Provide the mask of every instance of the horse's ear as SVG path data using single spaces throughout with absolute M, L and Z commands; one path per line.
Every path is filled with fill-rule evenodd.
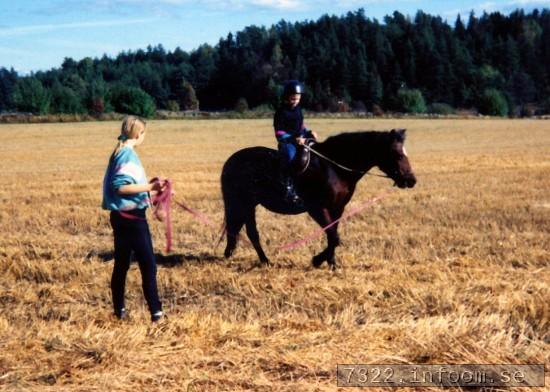
M 406 135 L 406 129 L 399 129 L 398 131 L 398 135 L 399 134 L 402 141 L 405 141 Z
M 401 142 L 404 142 L 406 135 L 406 129 L 392 129 L 390 132 L 390 136 L 394 139 Z

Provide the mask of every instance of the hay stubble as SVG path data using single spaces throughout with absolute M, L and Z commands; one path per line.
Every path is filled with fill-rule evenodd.
M 99 209 L 103 171 L 118 131 L 118 123 L 96 123 L 0 126 L 0 169 L 4 178 L 0 193 L 0 307 L 0 388 L 11 390 L 41 390 L 47 387 L 58 390 L 335 391 L 337 363 L 549 363 L 550 201 L 550 122 L 538 121 L 484 120 L 311 120 L 308 125 L 325 137 L 343 130 L 409 128 L 407 148 L 419 182 L 414 190 L 399 191 L 341 226 L 342 246 L 336 251 L 341 268 L 335 273 L 310 268 L 310 257 L 324 247 L 324 238 L 290 252 L 275 253 L 277 246 L 316 230 L 316 226 L 307 216 L 289 217 L 258 209 L 258 224 L 265 248 L 275 265 L 271 268 L 251 268 L 257 259 L 253 250 L 241 244 L 230 262 L 222 259 L 223 244 L 215 251 L 216 231 L 202 226 L 182 210 L 174 210 L 174 254 L 159 267 L 159 288 L 170 319 L 161 325 L 149 324 L 136 265 L 132 266 L 127 281 L 127 302 L 132 319 L 122 323 L 111 317 L 109 288 L 112 242 L 107 214 Z M 177 195 L 221 225 L 223 215 L 218 176 L 225 159 L 237 149 L 254 145 L 274 146 L 269 120 L 219 121 L 152 121 L 140 154 L 149 175 L 169 176 L 176 184 Z M 350 206 L 380 194 L 392 185 L 382 178 L 363 178 Z M 162 225 L 151 221 L 156 250 L 161 254 L 164 244 Z

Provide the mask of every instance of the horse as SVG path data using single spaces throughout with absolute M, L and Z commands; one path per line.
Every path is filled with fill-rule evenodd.
M 290 216 L 307 212 L 322 228 L 341 218 L 347 203 L 351 200 L 358 181 L 373 167 L 377 167 L 400 188 L 413 188 L 417 182 L 404 147 L 406 129 L 394 129 L 390 131 L 359 131 L 342 133 L 310 146 L 299 146 L 298 156 L 307 156 L 308 166 L 293 169 L 303 173 L 295 176 L 295 188 L 304 203 L 295 203 L 285 199 L 285 189 L 279 173 L 279 157 L 277 151 L 266 147 L 249 147 L 236 152 L 228 158 L 223 167 L 221 177 L 221 185 L 225 211 L 225 222 L 227 243 L 224 253 L 225 258 L 230 258 L 235 250 L 240 229 L 245 225 L 247 236 L 255 249 L 262 264 L 269 264 L 269 260 L 261 247 L 259 234 L 256 225 L 255 209 L 258 204 L 273 212 Z M 331 269 L 336 269 L 335 249 L 340 243 L 338 232 L 338 222 L 326 230 L 327 246 L 324 250 L 312 258 L 312 265 L 317 268 L 326 261 Z M 298 165 L 303 161 L 296 159 L 294 164 Z M 306 154 L 310 149 L 314 154 Z

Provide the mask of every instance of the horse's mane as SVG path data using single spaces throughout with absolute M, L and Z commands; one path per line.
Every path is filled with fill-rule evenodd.
M 379 146 L 379 143 L 388 144 L 395 140 L 399 142 L 404 142 L 405 134 L 400 132 L 382 131 L 351 131 L 332 136 L 326 139 L 324 142 L 320 143 L 325 148 L 332 150 L 338 150 L 345 148 L 349 151 L 355 147 L 362 148 L 366 145 Z
M 346 132 L 329 137 L 323 142 L 316 145 L 316 149 L 322 153 L 335 160 L 350 167 L 365 167 L 366 160 L 371 162 L 380 158 L 390 152 L 389 147 L 393 141 L 404 142 L 405 136 L 404 131 L 398 130 L 392 130 L 390 131 L 358 131 Z

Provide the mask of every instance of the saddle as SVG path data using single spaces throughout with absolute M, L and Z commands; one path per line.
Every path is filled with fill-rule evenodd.
M 306 172 L 309 166 L 311 155 L 310 150 L 302 145 L 298 145 L 297 152 L 295 157 L 291 164 L 291 169 L 294 174 L 298 176 Z M 311 146 L 316 143 L 315 139 L 306 139 L 306 146 Z

